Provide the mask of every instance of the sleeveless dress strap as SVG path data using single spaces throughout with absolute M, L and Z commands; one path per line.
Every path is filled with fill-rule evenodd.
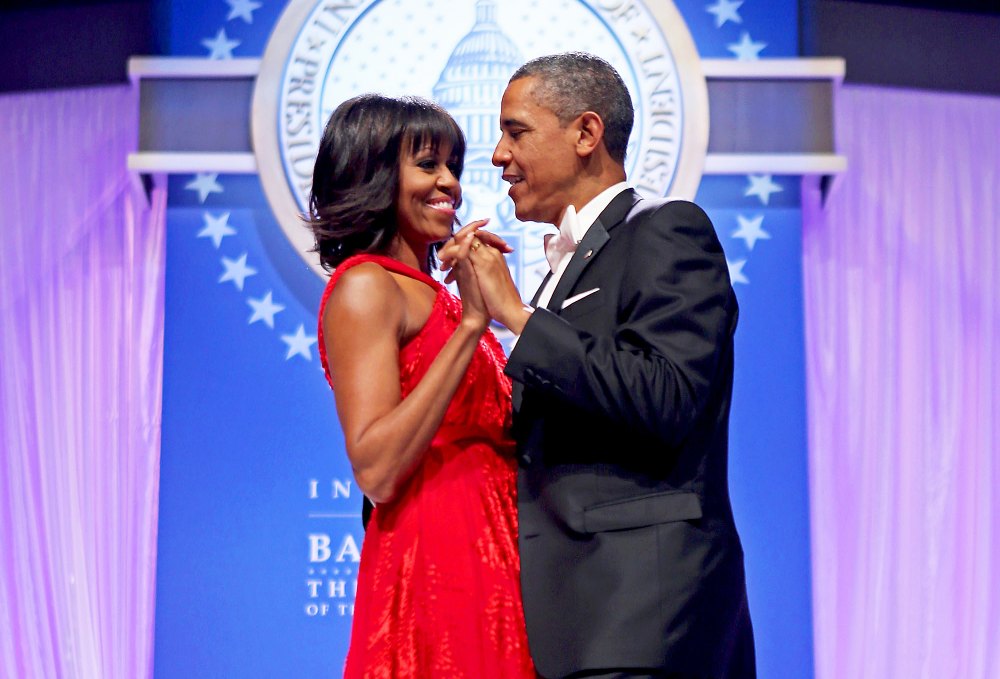
M 440 287 L 440 283 L 427 274 L 421 271 L 388 256 L 373 254 L 359 254 L 350 257 L 343 261 L 332 273 L 328 284 L 328 288 L 347 270 L 357 265 L 367 262 L 373 262 L 388 270 L 420 281 L 436 289 Z
M 318 329 L 317 333 L 318 349 L 322 365 L 327 381 L 332 389 L 332 384 L 325 347 L 322 322 L 328 300 L 339 278 L 347 271 L 355 266 L 368 262 L 374 263 L 389 271 L 420 281 L 428 285 L 438 293 L 443 288 L 442 284 L 427 274 L 388 256 L 375 254 L 358 254 L 345 259 L 331 274 L 321 298 L 318 315 Z

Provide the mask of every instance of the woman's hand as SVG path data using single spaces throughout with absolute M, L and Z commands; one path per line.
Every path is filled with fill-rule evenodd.
M 491 319 L 481 294 L 475 270 L 469 256 L 473 247 L 483 247 L 478 239 L 474 230 L 462 236 L 454 253 L 452 264 L 451 275 L 457 282 L 463 309 L 462 323 L 467 325 L 479 333 L 484 332 Z
M 480 296 L 489 316 L 519 336 L 533 309 L 525 305 L 513 280 L 504 254 L 496 248 L 481 242 L 478 248 L 475 244 L 470 248 L 468 263 L 474 267 Z
M 439 268 L 443 271 L 449 271 L 444 283 L 450 283 L 455 280 L 455 273 L 453 269 L 457 252 L 464 238 L 470 234 L 475 234 L 484 245 L 488 245 L 506 254 L 513 252 L 513 248 L 497 234 L 481 229 L 489 222 L 489 218 L 471 222 L 463 227 L 444 245 L 439 250 L 437 255 L 441 263 Z

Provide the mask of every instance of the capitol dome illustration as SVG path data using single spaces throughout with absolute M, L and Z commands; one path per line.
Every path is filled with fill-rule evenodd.
M 511 76 L 525 61 L 514 41 L 504 34 L 496 20 L 497 0 L 476 0 L 476 20 L 471 30 L 458 42 L 432 90 L 433 98 L 453 116 L 466 135 L 467 149 L 462 177 L 463 203 L 458 215 L 461 221 L 485 218 L 491 219 L 488 228 L 506 240 L 515 250 L 505 258 L 520 291 L 530 296 L 549 270 L 544 256 L 544 234 L 552 229 L 549 225 L 517 221 L 513 204 L 507 193 L 508 185 L 502 181 L 502 170 L 492 165 L 492 156 L 500 136 L 499 113 L 502 96 Z M 514 336 L 502 326 L 494 325 L 493 331 L 509 353 Z
M 433 90 L 433 98 L 454 117 L 467 136 L 467 152 L 462 183 L 487 187 L 492 191 L 501 191 L 501 173 L 491 162 L 493 151 L 499 139 L 498 116 L 502 95 L 511 75 L 524 61 L 518 48 L 501 30 L 496 21 L 496 0 L 477 0 L 475 24 L 467 35 L 461 39 L 453 51 Z

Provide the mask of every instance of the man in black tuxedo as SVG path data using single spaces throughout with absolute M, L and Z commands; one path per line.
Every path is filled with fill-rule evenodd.
M 492 158 L 509 184 L 517 218 L 559 225 L 560 233 L 545 244 L 552 269 L 530 307 L 524 307 L 500 252 L 484 239 L 470 253 L 486 303 L 495 319 L 519 336 L 505 369 L 515 382 L 514 430 L 519 454 L 518 500 L 522 589 L 529 645 L 538 670 L 543 677 L 663 677 L 744 679 L 755 677 L 754 645 L 745 588 L 742 550 L 730 507 L 727 474 L 728 421 L 733 377 L 733 337 L 737 320 L 737 302 L 730 283 L 726 261 L 710 220 L 698 206 L 684 200 L 642 199 L 625 184 L 624 156 L 633 121 L 632 103 L 622 78 L 607 62 L 588 54 L 572 53 L 535 59 L 515 72 L 502 98 L 500 140 Z

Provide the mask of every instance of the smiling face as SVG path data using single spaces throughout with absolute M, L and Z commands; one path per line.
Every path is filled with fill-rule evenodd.
M 578 119 L 562 125 L 554 112 L 538 103 L 532 93 L 538 79 L 529 76 L 515 80 L 509 84 L 502 98 L 500 118 L 501 136 L 492 158 L 493 164 L 503 168 L 503 179 L 511 184 L 508 194 L 514 202 L 516 215 L 519 220 L 544 222 L 558 224 L 567 205 L 575 203 L 580 159 L 575 149 L 579 136 Z
M 426 251 L 429 246 L 446 240 L 451 236 L 457 208 L 461 198 L 461 189 L 457 178 L 459 167 L 457 160 L 452 154 L 452 146 L 443 140 L 436 149 L 430 143 L 422 145 L 415 153 L 405 152 L 400 161 L 399 187 L 396 205 L 396 214 L 399 237 L 404 241 L 420 256 L 420 250 Z

